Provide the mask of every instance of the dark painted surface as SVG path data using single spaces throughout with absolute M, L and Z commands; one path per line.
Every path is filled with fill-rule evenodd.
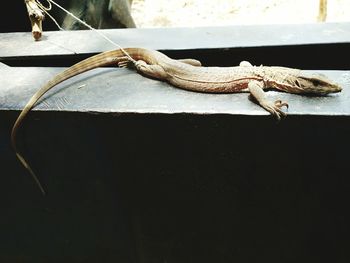
M 350 23 L 317 23 L 313 24 L 275 25 L 262 25 L 215 27 L 191 28 L 168 28 L 136 29 L 123 29 L 103 30 L 101 32 L 123 47 L 141 47 L 160 50 L 183 50 L 237 48 L 258 47 L 310 45 L 327 44 L 333 43 L 340 44 L 349 43 L 350 35 Z M 116 48 L 116 47 L 92 31 L 56 31 L 54 32 L 46 32 L 42 41 L 36 42 L 32 39 L 31 33 L 18 33 L 0 34 L 0 57 L 4 58 L 36 56 L 72 55 L 79 54 L 97 53 Z
M 322 24 L 307 24 L 258 26 L 254 25 L 248 26 L 215 27 L 199 28 L 164 28 L 142 29 L 121 29 L 105 30 L 101 32 L 123 47 L 133 47 L 137 46 L 152 49 L 161 50 L 168 55 L 175 58 L 191 57 L 199 59 L 207 66 L 232 66 L 237 65 L 243 60 L 247 60 L 256 65 L 277 65 L 307 69 L 323 70 L 332 69 L 346 70 L 350 68 L 349 61 L 346 56 L 350 47 L 350 23 L 330 23 Z M 0 34 L 0 61 L 12 66 L 43 66 L 47 67 L 68 66 L 92 55 L 100 52 L 117 48 L 93 32 L 89 31 L 66 31 L 64 32 L 46 32 L 42 40 L 38 42 L 33 41 L 31 33 L 12 33 Z
M 185 114 L 165 115 L 128 114 L 124 115 L 40 112 L 33 112 L 20 135 L 20 146 L 45 186 L 49 195 L 42 197 L 27 172 L 18 164 L 7 140 L 10 128 L 17 114 L 2 111 L 0 117 L 2 182 L 0 187 L 2 207 L 0 244 L 0 258 L 2 262 L 97 262 L 173 262 L 346 262 L 350 260 L 349 248 L 350 238 L 348 203 L 350 199 L 350 178 L 347 173 L 350 124 L 348 117 L 302 116 L 291 116 L 286 120 L 278 123 L 266 116 L 255 117 L 251 116 L 217 115 L 206 116 Z
M 243 48 L 239 47 L 212 49 L 166 50 L 160 50 L 164 53 L 172 58 L 194 58 L 200 60 L 204 66 L 236 66 L 243 60 L 251 62 L 254 65 L 275 65 L 300 68 L 308 70 L 346 70 L 350 68 L 350 63 L 345 55 L 350 48 L 350 43 L 344 43 L 340 44 L 317 44 L 290 46 L 250 47 Z M 92 56 L 97 53 L 90 53 L 88 54 L 60 55 L 50 56 L 37 56 L 10 58 L 2 58 L 3 62 L 10 66 L 17 67 L 68 67 L 82 60 Z
M 95 70 L 76 77 L 58 86 L 47 94 L 47 95 L 36 108 L 41 110 L 56 111 L 120 113 L 131 113 L 135 112 L 148 114 L 153 113 L 180 113 L 215 114 L 222 113 L 242 115 L 268 115 L 270 114 L 248 99 L 248 93 L 232 94 L 208 94 L 191 92 L 175 88 L 166 83 L 143 77 L 132 70 L 124 69 L 109 68 Z M 350 71 L 312 71 L 308 74 L 324 74 L 343 87 L 343 92 L 321 97 L 302 96 L 273 91 L 268 91 L 268 98 L 273 101 L 279 99 L 289 101 L 290 107 L 288 111 L 289 115 L 299 115 L 303 114 L 314 115 L 350 115 Z M 0 110 L 14 110 L 22 109 L 35 91 L 59 72 L 63 70 L 58 68 L 32 68 L 11 68 L 0 70 L 0 74 L 4 77 L 0 91 Z

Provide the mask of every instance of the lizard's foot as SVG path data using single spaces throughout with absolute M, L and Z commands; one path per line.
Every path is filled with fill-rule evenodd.
M 276 100 L 274 103 L 267 101 L 262 102 L 261 105 L 261 106 L 269 112 L 279 120 L 282 118 L 280 117 L 285 117 L 287 114 L 284 112 L 283 112 L 281 108 L 284 106 L 286 106 L 288 109 L 288 103 L 284 102 L 280 100 Z
M 122 56 L 124 57 L 119 57 L 116 59 L 118 67 L 124 68 L 129 67 L 133 67 L 137 70 L 141 72 L 145 71 L 148 66 L 148 65 L 145 61 L 141 60 L 136 60 L 138 61 L 133 60 L 130 58 L 126 56 Z
M 116 58 L 116 60 L 118 67 L 124 68 L 129 67 L 133 67 L 137 70 L 141 72 L 143 72 L 147 70 L 149 66 L 146 62 L 142 60 L 138 60 L 136 61 L 131 58 L 127 56 L 124 56 Z
M 118 66 L 118 67 L 122 68 L 126 68 L 129 67 L 135 63 L 130 59 L 130 58 L 126 56 L 121 56 L 123 57 L 118 57 L 116 58 L 116 62 Z

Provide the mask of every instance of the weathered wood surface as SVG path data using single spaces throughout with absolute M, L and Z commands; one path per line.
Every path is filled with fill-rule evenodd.
M 350 35 L 350 23 L 328 23 L 320 24 L 279 25 L 216 27 L 190 28 L 173 28 L 133 29 L 122 29 L 102 30 L 102 32 L 114 41 L 124 47 L 141 47 L 162 50 L 179 50 L 246 47 L 277 46 L 303 45 L 314 44 L 339 43 L 349 43 Z M 32 39 L 31 33 L 14 33 L 0 34 L 0 59 L 16 57 L 60 55 L 65 55 L 95 53 L 116 48 L 92 31 L 62 31 L 60 32 L 45 32 L 42 41 L 36 42 Z
M 247 93 L 235 94 L 206 94 L 187 91 L 172 87 L 166 83 L 146 78 L 129 69 L 103 68 L 88 72 L 60 84 L 48 93 L 41 102 L 33 110 L 88 112 L 113 113 L 188 113 L 201 114 L 232 114 L 255 115 L 265 115 L 269 114 L 249 100 Z M 303 96 L 272 91 L 267 92 L 271 101 L 280 98 L 289 102 L 290 106 L 288 113 L 292 115 L 306 114 L 315 115 L 350 115 L 350 71 L 316 71 L 327 76 L 340 84 L 344 88 L 341 93 L 323 97 L 317 97 Z M 61 68 L 6 68 L 0 70 L 1 81 L 0 92 L 0 110 L 20 110 L 34 93 L 46 82 L 63 69 Z

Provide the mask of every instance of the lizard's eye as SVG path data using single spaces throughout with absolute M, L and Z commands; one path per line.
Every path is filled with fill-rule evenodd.
M 312 84 L 315 86 L 319 86 L 321 84 L 319 80 L 315 79 L 311 79 Z

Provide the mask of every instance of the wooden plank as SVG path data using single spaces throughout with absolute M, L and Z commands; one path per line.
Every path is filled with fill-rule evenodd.
M 303 45 L 314 44 L 339 43 L 350 43 L 350 23 L 327 23 L 325 24 L 274 25 L 265 26 L 257 26 L 253 25 L 222 27 L 185 28 L 124 29 L 102 30 L 101 32 L 123 47 L 142 47 L 160 50 L 177 50 L 200 49 L 246 47 Z M 67 55 L 95 53 L 116 48 L 92 31 L 56 31 L 54 32 L 46 32 L 42 41 L 34 42 L 30 33 L 12 33 L 0 34 L 0 59 L 16 57 L 37 56 Z
M 94 70 L 80 75 L 59 85 L 50 92 L 40 104 L 36 106 L 34 110 L 55 111 L 114 113 L 157 113 L 168 114 L 177 113 L 255 115 L 267 115 L 268 113 L 250 101 L 247 94 L 207 94 L 191 92 L 172 87 L 166 83 L 150 79 L 142 76 L 129 69 L 105 68 Z M 341 85 L 344 89 L 341 93 L 323 97 L 310 97 L 271 91 L 267 94 L 271 100 L 280 99 L 288 101 L 290 105 L 289 114 L 294 115 L 306 114 L 311 115 L 350 115 L 350 71 L 318 71 Z M 9 68 L 0 70 L 0 76 L 4 76 L 0 90 L 0 110 L 18 110 L 22 109 L 31 96 L 46 82 L 63 69 L 61 68 Z

